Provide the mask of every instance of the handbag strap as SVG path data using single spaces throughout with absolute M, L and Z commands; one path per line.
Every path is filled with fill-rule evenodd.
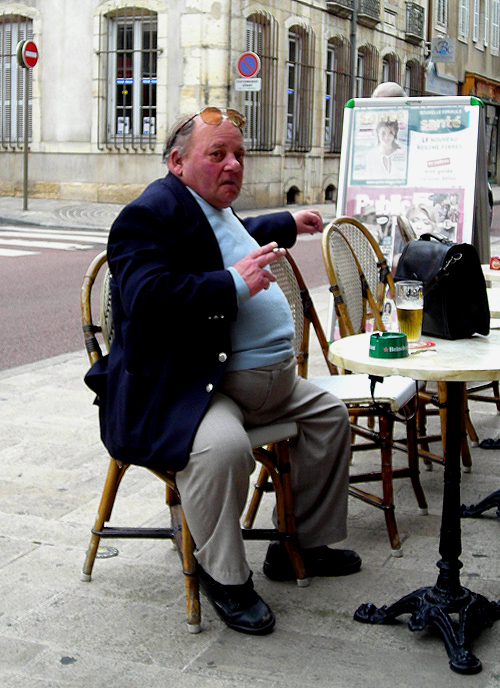
M 459 261 L 462 257 L 462 253 L 457 253 L 452 255 L 449 259 L 438 271 L 431 281 L 424 287 L 423 292 L 424 297 L 434 288 L 435 288 L 440 281 L 449 274 L 448 270 L 451 265 Z

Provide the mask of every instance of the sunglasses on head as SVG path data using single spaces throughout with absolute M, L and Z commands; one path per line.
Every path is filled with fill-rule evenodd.
M 172 137 L 172 143 L 181 131 L 194 119 L 199 115 L 205 124 L 218 126 L 224 119 L 227 119 L 233 123 L 236 127 L 241 128 L 245 125 L 246 121 L 245 117 L 235 109 L 222 109 L 215 107 L 205 107 L 192 115 L 180 126 Z

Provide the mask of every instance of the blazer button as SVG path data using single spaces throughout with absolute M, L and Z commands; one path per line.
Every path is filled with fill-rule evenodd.
M 227 359 L 227 354 L 223 352 L 221 352 L 220 354 L 219 352 L 218 358 L 220 362 L 225 362 Z
M 214 387 L 212 383 L 210 383 L 206 385 L 206 389 L 207 393 L 211 393 L 209 392 L 213 391 L 213 387 Z

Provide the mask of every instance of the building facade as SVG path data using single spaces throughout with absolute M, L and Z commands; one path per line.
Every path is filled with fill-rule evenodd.
M 262 3 L 245 0 L 75 0 L 25 0 L 24 4 L 0 0 L 0 109 L 1 113 L 0 186 L 1 195 L 20 195 L 23 177 L 24 93 L 28 88 L 29 195 L 49 198 L 125 202 L 136 196 L 150 181 L 166 173 L 160 158 L 166 133 L 179 116 L 208 104 L 238 109 L 245 114 L 246 182 L 237 207 L 254 208 L 335 200 L 341 143 L 343 108 L 350 96 L 368 97 L 381 80 L 399 81 L 411 96 L 424 94 L 429 73 L 461 93 L 488 85 L 495 100 L 498 65 L 498 0 L 481 0 L 481 7 L 490 6 L 489 42 L 460 39 L 456 8 L 477 0 L 441 0 L 446 6 L 445 23 L 434 2 L 429 15 L 427 1 L 385 0 L 334 0 L 270 0 Z M 456 27 L 459 60 L 428 70 L 430 36 L 451 36 Z M 260 90 L 248 90 L 248 81 L 238 83 L 238 57 L 247 50 L 260 57 Z M 35 68 L 27 70 L 17 66 L 16 45 L 32 37 L 41 56 Z M 475 28 L 473 11 L 468 16 L 471 32 Z M 470 61 L 475 49 L 478 62 Z

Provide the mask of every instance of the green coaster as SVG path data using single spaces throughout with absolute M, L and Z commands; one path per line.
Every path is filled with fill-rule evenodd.
M 377 358 L 400 358 L 408 356 L 408 347 L 406 334 L 397 332 L 375 332 L 370 336 L 369 356 Z

